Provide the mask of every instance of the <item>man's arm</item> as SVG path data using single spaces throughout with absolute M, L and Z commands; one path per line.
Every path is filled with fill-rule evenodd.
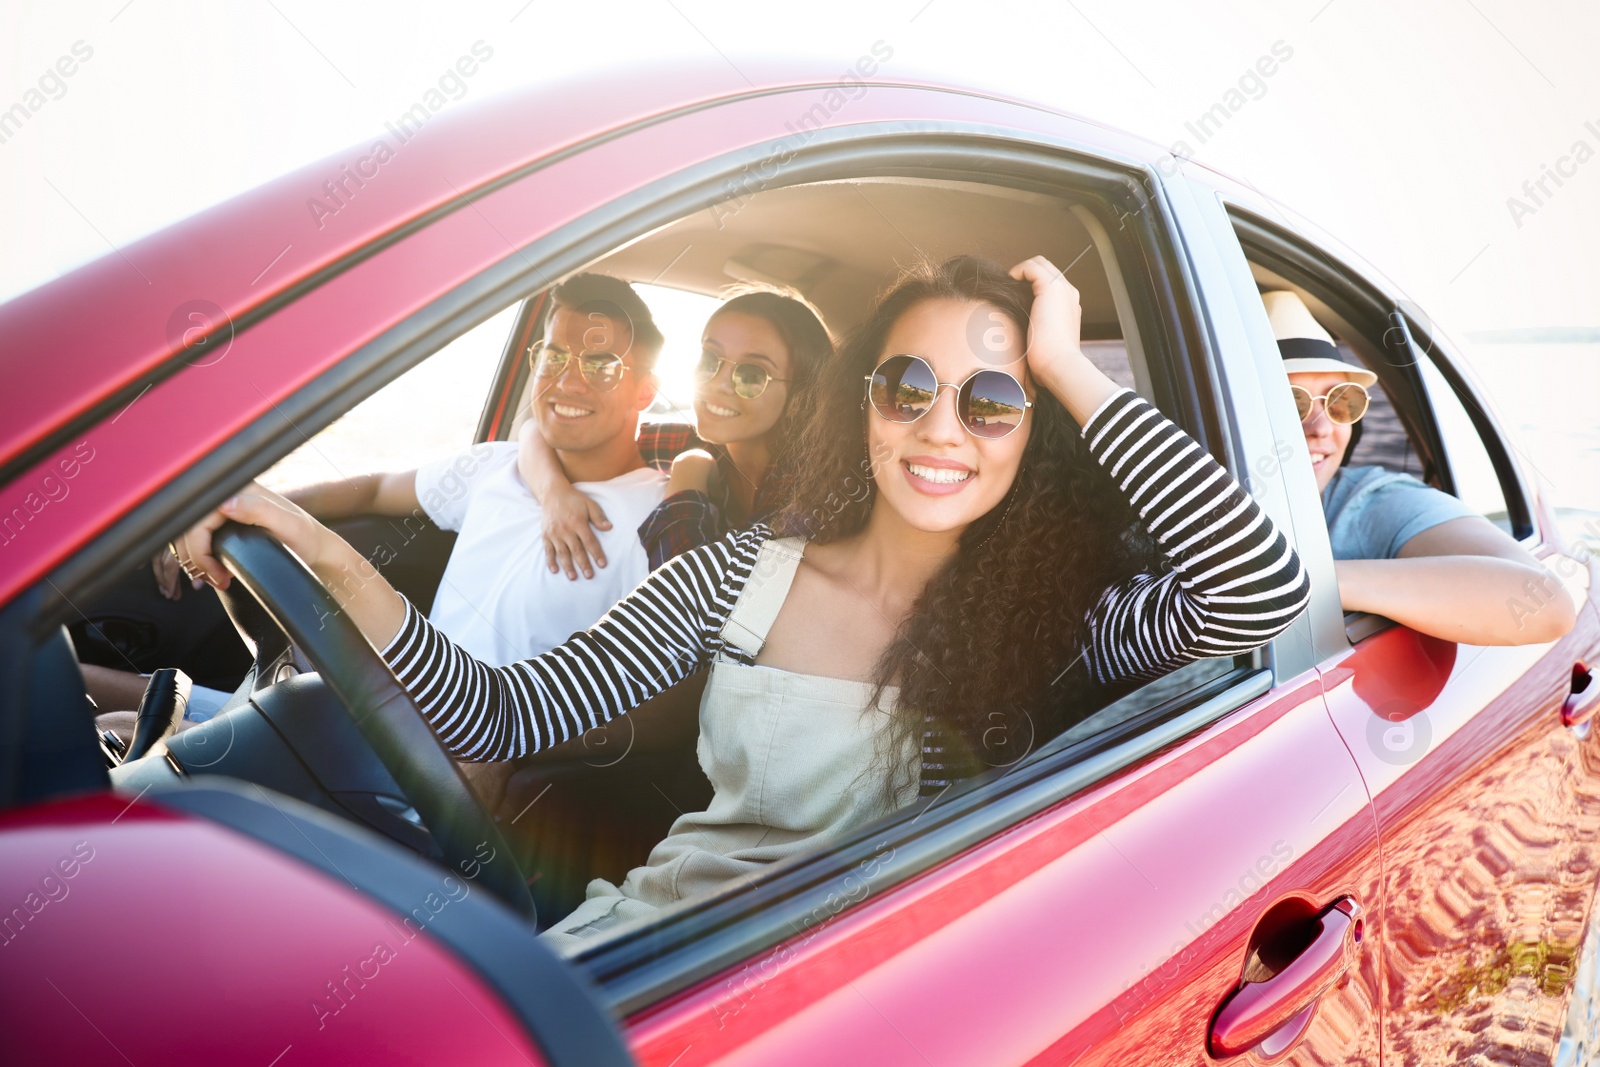
M 1518 645 L 1554 641 L 1568 632 L 1576 622 L 1576 607 L 1561 581 L 1504 532 L 1482 516 L 1468 516 L 1445 521 L 1406 540 L 1397 559 L 1334 561 L 1343 610 L 1371 612 L 1389 618 L 1418 631 L 1447 640 L 1480 645 Z
M 403 516 L 412 514 L 420 508 L 416 487 L 416 470 L 403 472 L 361 475 L 347 479 L 316 484 L 287 491 L 283 495 L 320 520 L 335 520 L 353 515 L 368 514 Z

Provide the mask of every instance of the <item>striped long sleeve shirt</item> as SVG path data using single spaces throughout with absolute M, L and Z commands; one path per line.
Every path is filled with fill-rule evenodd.
M 1247 653 L 1286 629 L 1309 601 L 1309 577 L 1282 533 L 1229 473 L 1149 403 L 1125 388 L 1104 402 L 1082 429 L 1090 453 L 1129 500 L 1173 569 L 1163 574 L 1142 573 L 1105 590 L 1090 613 L 1085 661 L 1093 677 L 1103 683 L 1157 677 L 1191 660 Z M 719 636 L 772 529 L 760 524 L 670 560 L 589 628 L 541 656 L 495 668 L 473 659 L 430 624 L 408 601 L 402 628 L 381 653 L 453 754 L 470 761 L 504 760 L 546 749 L 603 724 L 707 666 L 719 654 L 749 664 L 754 657 Z M 922 793 L 943 788 L 943 762 L 925 758 Z

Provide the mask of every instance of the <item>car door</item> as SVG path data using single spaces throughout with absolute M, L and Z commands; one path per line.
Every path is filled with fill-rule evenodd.
M 1296 1063 L 1378 1063 L 1377 930 L 1365 913 L 1380 892 L 1376 833 L 1359 776 L 1325 711 L 1314 671 L 1270 688 L 1268 673 L 1244 668 L 1167 704 L 1134 694 L 1131 706 L 1147 719 L 1120 747 L 1099 737 L 1049 754 L 1008 783 L 928 809 L 923 820 L 942 820 L 914 838 L 887 827 L 862 845 L 862 863 L 810 912 L 792 918 L 793 934 L 660 1007 L 640 1011 L 628 1020 L 629 1041 L 642 1062 L 666 1065 L 830 1063 L 919 1064 L 1204 1064 L 1251 1047 Z M 941 841 L 970 835 L 980 839 L 918 877 L 879 889 L 879 877 Z M 1178 742 L 1106 774 L 1136 748 Z
M 1537 612 L 1561 575 L 1580 608 L 1574 630 L 1555 642 L 1507 647 L 1484 647 L 1446 642 L 1394 625 L 1360 638 L 1321 667 L 1335 721 L 1353 750 L 1373 795 L 1385 857 L 1388 947 L 1385 1050 L 1398 1062 L 1551 1061 L 1562 1029 L 1593 902 L 1600 822 L 1600 757 L 1585 716 L 1594 711 L 1588 670 L 1600 652 L 1600 629 L 1587 601 L 1591 566 L 1566 555 L 1546 525 L 1547 511 L 1523 542 L 1553 572 L 1549 585 L 1505 606 L 1515 619 Z M 1445 435 L 1444 455 L 1460 496 L 1470 501 L 1474 452 L 1499 443 Z M 1423 375 L 1441 429 L 1449 412 L 1478 405 L 1464 383 L 1437 373 Z M 1514 516 L 1518 480 L 1500 477 L 1489 490 L 1503 492 Z M 1403 340 L 1421 361 L 1443 360 L 1442 352 L 1427 353 L 1407 328 Z M 1488 418 L 1457 429 L 1489 435 L 1498 433 Z
M 1580 605 L 1578 626 L 1558 641 L 1513 647 L 1479 647 L 1442 641 L 1370 616 L 1345 617 L 1335 601 L 1312 619 L 1313 645 L 1333 721 L 1359 766 L 1374 804 L 1383 849 L 1383 1056 L 1397 1063 L 1550 1062 L 1560 1035 L 1594 896 L 1597 761 L 1587 723 L 1573 722 L 1593 712 L 1588 675 L 1600 637 L 1588 595 L 1593 559 L 1581 563 L 1562 548 L 1547 500 L 1528 500 L 1519 461 L 1472 388 L 1414 313 L 1406 314 L 1341 261 L 1264 202 L 1230 189 L 1251 208 L 1228 215 L 1213 192 L 1209 203 L 1219 246 L 1236 273 L 1239 309 L 1267 363 L 1277 361 L 1276 348 L 1245 257 L 1269 257 L 1274 272 L 1314 291 L 1354 322 L 1368 316 L 1372 348 L 1398 370 L 1386 388 L 1408 381 L 1421 395 L 1406 398 L 1409 410 L 1427 413 L 1435 440 L 1425 442 L 1445 485 L 1517 536 L 1553 573 L 1550 585 L 1505 610 L 1535 612 L 1559 576 Z M 1284 465 L 1292 493 L 1315 497 L 1316 489 L 1297 426 L 1283 436 L 1294 458 Z M 1303 545 L 1327 534 L 1315 521 L 1300 531 Z
M 1395 625 L 1362 640 L 1323 667 L 1330 709 L 1372 789 L 1384 843 L 1386 918 L 1386 1046 L 1400 1062 L 1461 1062 L 1478 1056 L 1547 1062 L 1560 1035 L 1594 894 L 1594 838 L 1600 827 L 1600 767 L 1588 730 L 1563 724 L 1576 662 L 1593 662 L 1600 638 L 1592 612 L 1582 611 L 1575 631 L 1551 645 L 1485 649 L 1441 641 Z

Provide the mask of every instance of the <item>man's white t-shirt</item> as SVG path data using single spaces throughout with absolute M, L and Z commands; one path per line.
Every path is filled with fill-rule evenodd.
M 576 483 L 576 487 L 599 504 L 612 524 L 611 530 L 595 531 L 608 563 L 591 578 L 574 581 L 548 571 L 542 534 L 542 508 L 517 474 L 515 442 L 489 442 L 418 469 L 415 490 L 424 511 L 439 528 L 458 532 L 429 620 L 474 657 L 496 667 L 541 654 L 594 623 L 649 573 L 648 557 L 638 538 L 638 528 L 663 498 L 667 475 L 646 467 L 608 481 Z

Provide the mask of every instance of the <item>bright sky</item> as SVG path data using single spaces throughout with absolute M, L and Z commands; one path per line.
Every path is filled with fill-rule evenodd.
M 492 50 L 451 108 L 517 87 L 607 70 L 625 79 L 662 60 L 735 67 L 770 56 L 843 71 L 875 46 L 892 50 L 884 76 L 923 74 L 1038 101 L 1171 145 L 1182 140 L 1195 159 L 1245 179 L 1340 238 L 1393 279 L 1458 341 L 1473 331 L 1535 327 L 1600 327 L 1600 71 L 1600 5 L 1500 0 L 1165 0 L 1142 4 L 1089 0 L 836 0 L 783 5 L 721 0 L 397 2 L 331 5 L 311 0 L 85 0 L 69 4 L 6 0 L 0 21 L 0 301 L 136 238 L 297 167 L 367 139 L 418 100 L 477 41 Z M 1600 386 L 1600 346 L 1469 345 L 1469 355 L 1499 408 L 1563 503 L 1600 507 L 1600 426 L 1591 404 Z M 703 300 L 659 309 L 685 353 L 663 361 L 664 371 L 686 370 L 704 313 Z M 457 346 L 476 374 L 487 375 L 500 340 L 480 328 Z M 469 433 L 483 391 L 463 388 L 449 437 Z M 1227 123 L 1202 140 L 1193 127 L 1219 102 L 1232 108 Z M 1252 73 L 1265 56 L 1276 60 L 1271 78 Z
M 601 68 L 626 78 L 640 63 L 667 56 L 711 64 L 797 54 L 844 68 L 880 39 L 894 51 L 884 73 L 927 71 L 1042 101 L 1168 143 L 1185 139 L 1199 159 L 1250 180 L 1359 249 L 1453 332 L 1524 326 L 1600 326 L 1600 157 L 1600 73 L 1592 48 L 1600 36 L 1600 10 L 1591 4 L 1487 0 L 1290 0 L 1132 4 L 1098 0 L 899 0 L 764 4 L 678 0 L 563 5 L 544 0 L 330 5 L 309 0 L 240 0 L 226 5 L 175 0 L 96 0 L 68 5 L 34 0 L 0 7 L 0 110 L 25 101 L 43 104 L 0 144 L 0 300 L 93 256 L 380 130 L 480 38 L 495 52 L 468 85 L 462 104 L 516 86 Z M 1221 99 L 1275 45 L 1292 53 L 1271 78 L 1244 87 L 1247 103 L 1203 145 L 1184 128 Z M 1522 190 L 1548 167 L 1568 173 L 1535 202 Z M 1506 201 L 1515 195 L 1533 210 L 1515 219 Z M 63 56 L 72 76 L 50 75 Z

